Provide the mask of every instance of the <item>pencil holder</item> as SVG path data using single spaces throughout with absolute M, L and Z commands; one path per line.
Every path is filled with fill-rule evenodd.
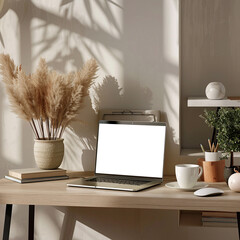
M 205 160 L 206 162 L 210 162 L 219 161 L 221 157 L 222 153 L 220 152 L 215 152 L 205 151 Z
M 224 175 L 225 159 L 217 161 L 205 161 L 205 159 L 204 158 L 200 158 L 199 160 L 198 158 L 198 165 L 203 167 L 203 172 L 201 180 L 207 182 L 223 182 L 224 180 Z

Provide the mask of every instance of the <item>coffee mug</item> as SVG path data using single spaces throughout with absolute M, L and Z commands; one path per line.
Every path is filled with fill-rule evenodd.
M 178 184 L 180 188 L 193 188 L 197 181 L 200 177 L 202 174 L 202 167 L 198 165 L 194 164 L 177 164 L 179 165 L 175 165 L 175 172 Z M 200 169 L 200 173 L 199 171 Z

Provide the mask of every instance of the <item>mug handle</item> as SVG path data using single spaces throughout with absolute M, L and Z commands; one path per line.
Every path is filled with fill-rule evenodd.
M 198 175 L 198 180 L 200 178 L 203 172 L 203 168 L 200 166 L 199 165 L 200 173 Z

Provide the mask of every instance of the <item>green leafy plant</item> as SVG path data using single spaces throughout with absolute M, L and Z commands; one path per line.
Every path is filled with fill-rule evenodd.
M 208 126 L 217 130 L 217 140 L 220 148 L 225 152 L 230 154 L 230 165 L 232 168 L 233 164 L 233 152 L 240 152 L 240 108 L 220 108 L 218 112 L 217 112 L 210 110 L 204 110 L 204 114 L 199 117 L 202 117 L 205 121 Z

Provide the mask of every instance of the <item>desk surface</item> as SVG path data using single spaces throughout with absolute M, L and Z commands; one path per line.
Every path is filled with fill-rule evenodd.
M 233 192 L 227 187 L 226 183 L 220 183 L 210 184 L 210 186 L 219 187 L 225 191 L 224 195 L 220 196 L 200 198 L 193 195 L 193 192 L 188 192 L 166 188 L 164 183 L 172 181 L 175 179 L 167 177 L 162 185 L 151 188 L 138 192 L 128 192 L 108 190 L 94 189 L 67 187 L 66 185 L 71 179 L 67 180 L 43 182 L 24 184 L 16 183 L 6 179 L 0 179 L 0 204 L 13 204 L 36 205 L 63 206 L 88 207 L 122 208 L 162 209 L 177 210 L 200 210 L 223 211 L 231 211 L 233 212 L 240 211 L 240 193 Z

